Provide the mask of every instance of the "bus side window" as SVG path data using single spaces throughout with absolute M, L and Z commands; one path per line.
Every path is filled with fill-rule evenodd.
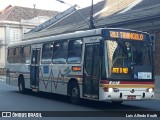
M 14 63 L 21 63 L 21 47 L 17 47 L 16 46 L 15 51 Z
M 68 45 L 68 41 L 61 41 L 59 42 L 55 42 L 54 44 L 53 59 L 53 63 L 61 64 L 65 64 L 66 62 L 67 53 Z
M 70 42 L 69 40 L 68 53 L 68 58 L 67 59 L 68 63 L 80 63 L 81 62 L 81 58 L 82 46 L 83 42 L 82 44 L 82 40 L 71 40 Z
M 7 59 L 9 63 L 14 63 L 14 52 L 15 48 L 9 48 L 8 50 L 8 54 Z
M 29 46 L 24 46 L 22 53 L 22 63 L 30 64 L 28 63 L 30 63 L 30 59 L 31 47 Z
M 53 50 L 53 43 L 45 43 L 47 44 L 43 44 L 42 53 L 42 59 L 41 63 L 43 64 L 47 63 L 51 63 Z

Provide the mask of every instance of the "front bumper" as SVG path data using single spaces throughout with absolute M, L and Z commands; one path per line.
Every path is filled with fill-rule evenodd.
M 107 100 L 116 101 L 114 100 L 118 101 L 133 100 L 142 100 L 153 99 L 154 97 L 154 92 L 146 92 L 146 89 L 136 88 L 128 89 L 130 88 L 122 88 L 117 92 L 112 91 L 114 92 L 106 92 L 102 89 L 99 90 L 100 94 L 99 95 L 99 100 L 102 101 L 109 101 Z

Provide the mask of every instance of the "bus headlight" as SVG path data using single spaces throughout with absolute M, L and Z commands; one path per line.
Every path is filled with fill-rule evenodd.
M 146 92 L 153 92 L 154 91 L 153 88 L 148 88 L 147 87 Z
M 108 92 L 113 92 L 113 88 L 108 88 Z
M 148 92 L 149 90 L 149 92 L 153 92 L 153 88 L 149 88 Z

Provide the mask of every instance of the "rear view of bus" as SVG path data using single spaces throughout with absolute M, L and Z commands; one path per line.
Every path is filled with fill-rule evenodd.
M 152 43 L 150 39 L 149 34 L 136 31 L 115 29 L 105 29 L 103 30 L 102 31 L 102 36 L 104 40 L 103 44 L 104 46 L 101 71 L 101 77 L 99 93 L 100 93 L 99 98 L 101 100 L 110 100 L 117 103 L 119 102 L 120 103 L 125 100 L 139 100 L 152 99 L 154 95 L 154 79 L 153 68 Z

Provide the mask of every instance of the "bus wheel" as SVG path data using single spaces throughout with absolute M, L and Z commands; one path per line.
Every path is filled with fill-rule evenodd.
M 18 84 L 19 90 L 20 93 L 25 93 L 25 87 L 23 77 L 20 77 L 19 82 L 19 86 Z
M 122 104 L 124 102 L 122 101 L 112 101 L 113 104 L 118 105 Z
M 78 104 L 80 101 L 80 92 L 78 83 L 72 83 L 70 87 L 70 99 L 73 104 Z

